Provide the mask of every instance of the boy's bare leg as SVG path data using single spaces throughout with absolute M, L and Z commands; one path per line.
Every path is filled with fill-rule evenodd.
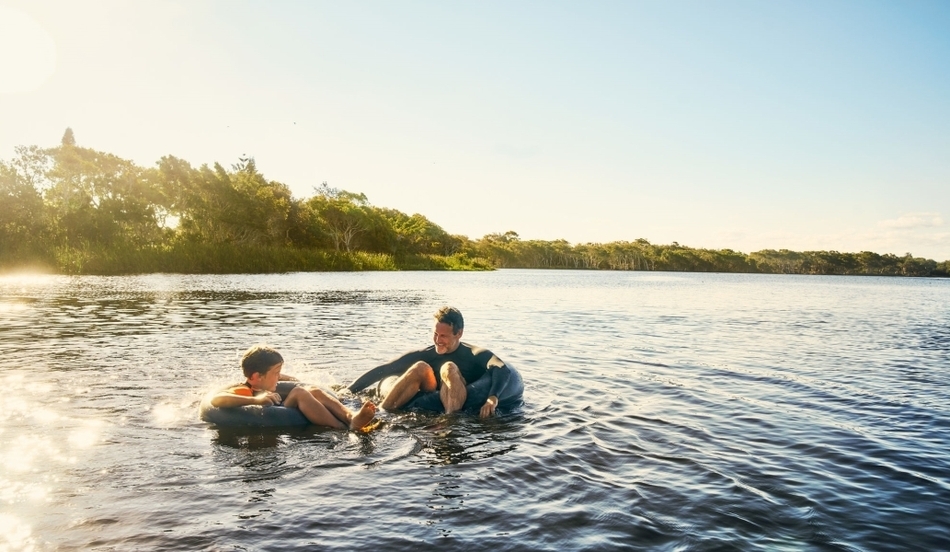
M 380 404 L 384 409 L 391 410 L 396 409 L 404 405 L 420 391 L 435 391 L 437 383 L 433 370 L 427 363 L 420 361 L 411 366 L 403 375 L 398 378 Z
M 347 429 L 349 424 L 343 422 L 339 419 L 325 406 L 320 402 L 306 389 L 299 387 L 295 387 L 288 395 L 284 402 L 285 406 L 298 408 L 311 423 L 322 426 L 340 429 Z
M 351 429 L 355 430 L 364 427 L 372 421 L 376 412 L 376 405 L 370 401 L 365 402 L 359 410 L 355 414 L 331 394 L 325 392 L 318 388 L 311 388 L 309 393 L 333 415 Z
M 447 362 L 441 367 L 440 374 L 442 382 L 442 386 L 440 390 L 440 398 L 444 407 L 446 415 L 462 408 L 467 397 L 466 383 L 457 366 L 452 362 Z
M 349 427 L 352 417 L 352 412 L 335 397 L 319 388 L 315 387 L 307 389 L 312 396 L 340 421 Z

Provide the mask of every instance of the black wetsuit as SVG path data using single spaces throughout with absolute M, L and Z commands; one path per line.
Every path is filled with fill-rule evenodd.
M 447 362 L 453 362 L 457 365 L 469 391 L 469 396 L 463 409 L 480 408 L 488 397 L 494 395 L 502 402 L 520 401 L 522 388 L 520 376 L 490 351 L 482 348 L 460 343 L 457 349 L 449 354 L 438 354 L 433 345 L 421 350 L 409 352 L 387 363 L 370 370 L 353 382 L 348 388 L 353 392 L 358 392 L 381 380 L 391 376 L 400 376 L 418 361 L 424 361 L 432 367 L 437 381 L 437 389 L 441 387 L 441 367 Z M 437 411 L 442 409 L 441 402 L 438 398 L 438 392 L 420 392 L 403 407 L 408 409 L 415 408 Z M 516 382 L 511 381 L 513 377 L 517 378 Z

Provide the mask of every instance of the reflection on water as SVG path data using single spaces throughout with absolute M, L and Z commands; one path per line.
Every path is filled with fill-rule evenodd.
M 33 536 L 31 526 L 25 523 L 20 519 L 12 515 L 0 513 L 0 549 L 4 550 L 19 551 L 31 551 L 36 549 L 36 540 Z
M 459 464 L 487 459 L 505 454 L 517 448 L 517 443 L 524 431 L 525 419 L 519 408 L 519 412 L 504 414 L 495 418 L 484 420 L 465 415 L 457 415 L 441 416 L 415 432 L 423 441 L 423 451 L 426 462 L 435 465 Z
M 217 445 L 233 449 L 252 451 L 275 448 L 284 441 L 284 436 L 287 431 L 294 431 L 290 429 L 279 431 L 267 431 L 263 430 L 255 431 L 236 430 L 226 429 L 217 429 L 211 442 Z
M 403 549 L 790 549 L 869 550 L 950 548 L 950 460 L 950 281 L 873 278 L 812 278 L 739 275 L 502 271 L 480 274 L 432 273 L 0 278 L 0 337 L 5 355 L 0 383 L 6 391 L 0 433 L 0 550 Z M 444 304 L 458 305 L 466 316 L 465 341 L 489 347 L 521 370 L 526 380 L 525 406 L 496 419 L 382 412 L 383 426 L 367 435 L 313 428 L 242 431 L 214 429 L 197 420 L 196 408 L 203 393 L 239 379 L 238 354 L 253 342 L 270 342 L 288 359 L 284 371 L 311 383 L 339 389 L 366 369 L 428 342 L 432 311 Z M 341 399 L 355 406 L 363 399 L 341 391 Z

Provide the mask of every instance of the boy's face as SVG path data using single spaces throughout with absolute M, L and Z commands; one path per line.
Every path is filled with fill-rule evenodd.
M 254 373 L 249 381 L 255 389 L 261 389 L 272 392 L 276 390 L 282 366 L 282 362 L 273 366 L 264 374 Z

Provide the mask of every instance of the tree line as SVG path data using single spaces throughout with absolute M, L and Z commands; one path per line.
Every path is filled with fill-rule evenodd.
M 948 276 L 948 263 L 906 256 L 826 251 L 799 252 L 766 250 L 748 254 L 727 250 L 696 249 L 677 245 L 654 245 L 645 240 L 572 245 L 563 240 L 548 241 L 522 240 L 515 231 L 487 235 L 478 240 L 451 234 L 422 215 L 373 206 L 364 194 L 333 188 L 325 182 L 314 188 L 311 198 L 295 199 L 286 184 L 264 178 L 253 158 L 245 157 L 226 168 L 218 163 L 196 167 L 174 156 L 164 156 L 152 167 L 145 168 L 111 154 L 77 145 L 72 130 L 68 128 L 57 147 L 20 146 L 11 162 L 0 161 L 0 269 L 37 268 L 70 274 L 110 274 L 156 272 L 214 273 L 343 270 L 549 268 L 825 274 L 871 274 L 921 276 Z
M 564 240 L 549 241 L 521 240 L 516 232 L 510 231 L 503 234 L 491 234 L 470 245 L 475 254 L 491 260 L 495 266 L 514 268 L 549 268 L 746 273 L 834 275 L 946 276 L 950 275 L 950 260 L 939 263 L 933 260 L 915 257 L 909 253 L 903 256 L 870 252 L 848 253 L 833 251 L 816 251 L 764 250 L 747 254 L 728 249 L 700 249 L 683 246 L 675 242 L 669 245 L 657 245 L 643 239 L 613 242 L 604 244 L 592 243 L 573 245 Z
M 471 259 L 459 253 L 465 238 L 452 235 L 422 215 L 372 206 L 365 195 L 319 185 L 311 198 L 295 199 L 286 184 L 265 178 L 251 158 L 242 158 L 227 168 L 218 163 L 196 167 L 174 156 L 163 156 L 153 167 L 145 168 L 111 154 L 77 145 L 72 131 L 68 128 L 57 148 L 17 147 L 14 160 L 0 163 L 0 267 L 43 267 L 66 273 L 195 272 L 263 272 L 301 270 L 432 268 L 492 268 L 488 261 Z

